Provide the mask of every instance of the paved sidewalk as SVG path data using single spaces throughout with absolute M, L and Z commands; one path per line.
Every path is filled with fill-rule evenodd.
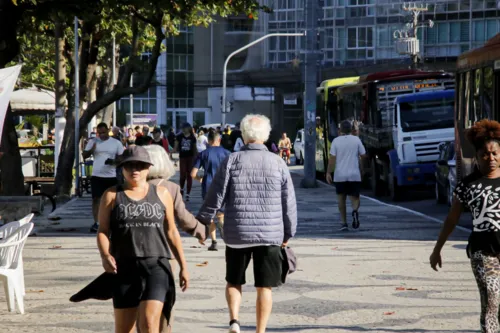
M 382 205 L 367 199 L 362 200 L 360 230 L 347 233 L 337 232 L 339 219 L 333 189 L 325 186 L 307 190 L 298 187 L 300 176 L 294 174 L 299 212 L 298 237 L 290 242 L 299 259 L 298 271 L 291 276 L 288 283 L 274 292 L 274 306 L 268 332 L 340 332 L 479 332 L 479 297 L 464 249 L 467 233 L 457 230 L 443 252 L 444 267 L 442 272 L 436 273 L 428 266 L 428 258 L 441 224 L 394 207 Z M 91 222 L 90 199 L 84 198 L 73 202 L 65 207 L 55 225 L 50 221 L 37 221 L 40 236 L 30 238 L 24 252 L 27 293 L 25 302 L 26 312 L 24 316 L 8 313 L 4 295 L 0 290 L 0 332 L 75 332 L 113 332 L 112 302 L 93 301 L 76 304 L 69 303 L 68 298 L 102 272 L 94 235 L 87 234 Z M 191 288 L 184 294 L 179 293 L 176 307 L 174 332 L 195 332 L 204 333 L 227 332 L 228 317 L 224 294 L 224 259 L 223 242 L 219 252 L 210 252 L 198 245 L 195 239 L 187 237 L 183 239 L 191 277 Z M 253 279 L 250 268 L 240 318 L 244 332 L 255 332 L 255 293 L 252 286 Z M 200 187 L 196 184 L 189 207 L 195 213 L 201 204 Z M 207 266 L 196 266 L 207 261 Z

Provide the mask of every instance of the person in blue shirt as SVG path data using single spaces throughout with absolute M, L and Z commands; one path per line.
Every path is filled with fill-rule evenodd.
M 191 172 L 191 177 L 202 182 L 202 198 L 205 199 L 205 196 L 219 167 L 222 163 L 230 154 L 230 152 L 221 146 L 221 134 L 215 131 L 210 131 L 208 137 L 208 145 L 207 149 L 200 153 L 195 161 L 194 166 Z M 214 221 L 212 221 L 210 227 L 210 234 L 212 241 L 212 243 L 208 250 L 211 251 L 217 251 L 216 228 Z M 220 230 L 222 230 L 222 226 L 224 222 L 224 218 L 223 209 L 217 213 L 217 216 Z M 197 174 L 200 168 L 204 170 L 204 176 L 200 178 Z

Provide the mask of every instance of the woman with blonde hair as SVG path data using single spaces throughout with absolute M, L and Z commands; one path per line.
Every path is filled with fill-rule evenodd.
M 175 302 L 175 287 L 169 259 L 175 257 L 180 267 L 179 279 L 182 292 L 188 288 L 189 276 L 179 233 L 175 223 L 173 201 L 171 196 L 165 187 L 148 184 L 147 178 L 152 162 L 144 147 L 137 146 L 126 149 L 122 155 L 119 166 L 123 166 L 124 184 L 106 190 L 101 198 L 99 210 L 99 228 L 97 236 L 97 243 L 105 271 L 115 279 L 111 287 L 115 318 L 115 333 L 129 333 L 133 331 L 138 320 L 138 327 L 144 332 L 159 332 L 161 314 L 167 312 L 166 318 L 171 318 L 170 314 Z
M 174 205 L 174 216 L 179 228 L 197 238 L 202 245 L 209 234 L 209 227 L 196 220 L 196 219 L 186 208 L 180 190 L 180 186 L 168 180 L 176 173 L 175 168 L 164 148 L 157 145 L 150 145 L 148 146 L 143 146 L 147 151 L 153 164 L 150 169 L 147 180 L 152 185 L 165 187 L 172 197 Z M 173 313 L 172 311 L 169 323 L 163 316 L 161 322 L 160 332 L 170 332 L 173 320 Z M 175 259 L 171 259 L 170 264 L 173 270 L 175 270 Z

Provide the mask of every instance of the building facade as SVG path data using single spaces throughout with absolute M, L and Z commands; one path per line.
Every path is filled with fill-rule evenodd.
M 140 112 L 154 114 L 156 123 L 176 127 L 187 121 L 198 125 L 221 122 L 221 106 L 220 101 L 224 61 L 230 53 L 268 33 L 279 32 L 301 32 L 305 26 L 304 0 L 266 0 L 262 3 L 274 9 L 272 14 L 261 14 L 257 21 L 244 16 L 236 16 L 225 19 L 220 18 L 209 27 L 182 28 L 180 35 L 167 38 L 165 42 L 167 50 L 161 57 L 158 65 L 156 86 L 145 96 L 138 96 L 134 103 L 134 115 Z M 318 47 L 321 51 L 319 81 L 326 78 L 337 70 L 356 68 L 360 74 L 379 71 L 382 64 L 407 66 L 409 57 L 397 54 L 395 47 L 394 31 L 404 29 L 410 15 L 403 10 L 403 0 L 319 0 L 320 11 Z M 249 112 L 267 113 L 279 131 L 294 132 L 302 123 L 302 89 L 299 82 L 305 41 L 303 37 L 274 37 L 235 55 L 228 64 L 228 101 L 232 102 L 234 111 L 227 115 L 227 123 L 235 123 Z M 453 68 L 457 57 L 462 53 L 480 46 L 500 31 L 500 0 L 435 0 L 421 3 L 428 5 L 428 10 L 420 15 L 419 22 L 433 21 L 435 26 L 420 28 L 419 34 L 421 58 L 425 64 L 434 64 L 439 68 Z M 272 83 L 268 79 L 275 73 L 292 73 L 282 80 L 278 77 Z M 260 80 L 250 79 L 249 73 L 261 72 Z M 127 110 L 128 100 L 120 101 L 119 109 Z

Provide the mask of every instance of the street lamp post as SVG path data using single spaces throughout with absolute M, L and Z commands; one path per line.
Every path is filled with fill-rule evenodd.
M 115 34 L 113 31 L 112 36 L 112 78 L 113 83 L 112 85 L 114 90 L 116 83 L 116 43 Z M 114 128 L 116 125 L 116 100 L 113 104 L 113 113 L 112 115 L 113 119 L 112 123 Z
M 304 32 L 300 33 L 275 33 L 267 34 L 244 46 L 236 50 L 229 55 L 225 61 L 223 69 L 223 78 L 222 99 L 221 112 L 222 120 L 221 118 L 222 127 L 224 128 L 226 124 L 226 112 L 227 108 L 226 103 L 226 93 L 227 71 L 227 66 L 230 59 L 235 55 L 268 38 L 273 37 L 297 37 L 304 36 L 307 34 Z
M 75 100 L 74 104 L 75 110 L 75 131 L 74 135 L 75 147 L 75 194 L 79 196 L 79 177 L 80 179 L 79 171 L 80 153 L 79 149 L 80 133 L 79 124 L 80 114 L 80 110 L 79 106 L 80 102 L 80 98 L 79 65 L 79 24 L 78 19 L 76 16 L 74 20 L 75 46 L 74 53 L 75 69 L 74 73 L 75 87 Z

